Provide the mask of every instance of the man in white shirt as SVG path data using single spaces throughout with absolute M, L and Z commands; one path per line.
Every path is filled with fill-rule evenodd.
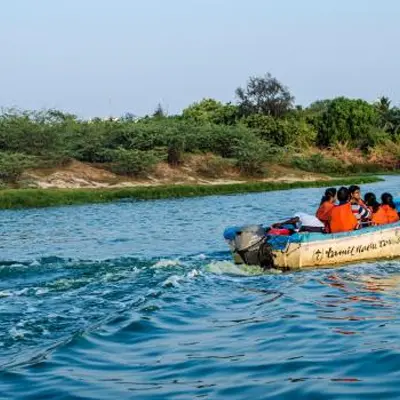
M 272 227 L 277 228 L 283 227 L 285 225 L 292 225 L 294 226 L 293 230 L 297 232 L 324 232 L 325 225 L 317 218 L 313 215 L 308 214 L 301 212 L 296 212 L 292 218 L 284 222 L 280 223 L 273 224 Z

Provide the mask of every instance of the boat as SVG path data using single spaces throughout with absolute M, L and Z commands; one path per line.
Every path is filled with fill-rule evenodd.
M 353 231 L 332 234 L 305 232 L 299 232 L 288 235 L 271 235 L 263 225 L 250 225 L 235 227 L 228 227 L 224 232 L 224 237 L 230 248 L 236 264 L 256 265 L 266 269 L 275 269 L 286 270 L 329 266 L 368 260 L 388 259 L 400 257 L 400 222 L 390 224 L 368 227 Z

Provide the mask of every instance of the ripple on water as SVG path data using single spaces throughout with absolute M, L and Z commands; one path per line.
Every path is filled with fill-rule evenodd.
M 259 269 L 233 265 L 221 235 L 227 225 L 256 222 L 271 223 L 276 218 L 272 204 L 280 204 L 282 215 L 289 216 L 301 203 L 307 212 L 314 211 L 322 189 L 300 189 L 292 191 L 165 201 L 133 202 L 74 207 L 2 212 L 8 226 L 1 225 L 2 253 L 0 264 L 0 391 L 5 398 L 37 399 L 50 398 L 77 398 L 84 399 L 137 398 L 144 399 L 189 398 L 364 399 L 400 398 L 399 329 L 400 261 L 364 263 L 338 268 L 288 273 L 265 273 Z M 398 187 L 399 178 L 392 178 L 364 190 L 392 191 Z

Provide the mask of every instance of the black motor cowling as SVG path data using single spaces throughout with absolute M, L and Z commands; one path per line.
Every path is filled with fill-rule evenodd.
M 273 266 L 273 259 L 272 250 L 270 246 L 267 242 L 268 237 L 263 227 L 259 225 L 250 225 L 238 228 L 229 228 L 225 231 L 224 236 L 233 252 L 240 256 L 241 261 L 248 265 L 258 265 L 265 269 L 272 268 Z
M 257 247 L 246 250 L 238 251 L 237 252 L 240 256 L 245 264 L 250 265 L 257 265 L 265 269 L 269 269 L 274 267 L 274 261 L 271 247 L 268 243 L 264 242 Z

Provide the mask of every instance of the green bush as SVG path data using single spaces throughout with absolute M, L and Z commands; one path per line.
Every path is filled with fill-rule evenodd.
M 372 127 L 377 127 L 379 124 L 379 115 L 375 107 L 365 101 L 358 99 L 357 100 L 340 97 L 329 102 L 322 114 L 318 123 L 320 127 L 317 140 L 320 146 L 331 146 L 338 142 L 342 143 L 346 142 L 350 144 L 354 147 L 366 148 L 372 145 L 370 132 Z
M 375 163 L 369 163 L 365 162 L 367 163 L 357 163 L 353 164 L 348 167 L 348 171 L 354 174 L 365 173 L 378 173 L 388 169 L 382 166 Z
M 335 173 L 345 173 L 348 169 L 342 162 L 336 159 L 326 157 L 319 153 L 308 156 L 294 156 L 291 161 L 291 166 L 305 171 L 311 172 L 332 174 Z
M 49 152 L 55 152 L 64 147 L 66 143 L 65 139 L 71 123 L 74 123 L 74 117 L 52 110 L 41 112 L 36 112 L 26 111 L 22 112 L 15 110 L 9 110 L 0 115 L 0 148 L 7 151 L 15 152 L 19 152 L 31 155 L 45 156 Z
M 213 99 L 203 99 L 202 101 L 191 104 L 190 106 L 184 109 L 182 114 L 183 118 L 192 121 L 197 124 L 201 124 L 210 123 L 215 124 L 234 125 L 237 121 L 239 113 L 239 107 L 229 103 L 225 104 L 222 103 Z
M 139 177 L 144 175 L 153 171 L 155 166 L 160 160 L 158 156 L 152 151 L 131 150 L 121 149 L 123 148 L 111 151 L 112 164 L 111 168 L 113 172 L 120 174 Z
M 293 117 L 282 119 L 277 119 L 270 116 L 259 114 L 252 114 L 244 119 L 243 121 L 246 126 L 259 132 L 260 136 L 266 140 L 282 147 L 289 145 L 302 146 L 312 144 L 315 142 L 317 134 L 316 130 L 303 119 L 297 119 Z
M 199 127 L 196 132 L 196 136 L 193 139 L 193 143 L 195 143 L 198 150 L 205 152 L 212 152 L 226 158 L 236 158 L 237 150 L 239 144 L 245 146 L 249 143 L 265 143 L 256 132 L 242 124 L 239 124 L 235 126 L 222 126 L 209 124 Z
M 173 166 L 177 166 L 183 163 L 183 156 L 185 149 L 185 142 L 184 138 L 177 135 L 176 136 L 170 137 L 167 149 L 167 161 L 169 165 Z
M 151 150 L 157 147 L 164 147 L 168 149 L 170 164 L 175 165 L 179 164 L 182 160 L 182 155 L 185 153 L 212 152 L 217 155 L 228 158 L 234 157 L 237 142 L 254 141 L 259 141 L 260 137 L 255 131 L 241 124 L 233 126 L 221 125 L 209 123 L 199 124 L 185 120 L 174 119 L 170 118 L 166 118 L 157 121 L 150 119 L 123 127 L 110 138 L 108 147 L 115 148 L 121 147 L 126 149 Z
M 376 173 L 384 171 L 386 169 L 376 163 L 359 163 L 345 164 L 341 161 L 337 159 L 323 156 L 322 154 L 314 154 L 310 156 L 294 156 L 291 160 L 290 165 L 295 168 L 310 172 L 331 174 L 347 174 L 370 173 Z
M 117 174 L 135 176 L 143 176 L 153 171 L 155 166 L 161 160 L 157 156 L 153 151 L 131 150 L 127 150 L 120 148 L 122 149 L 113 150 L 110 156 L 112 159 L 112 165 L 111 170 Z
M 268 157 L 268 144 L 261 140 L 255 141 L 237 141 L 235 149 L 235 157 L 237 161 L 236 165 L 238 166 L 242 173 L 252 176 L 264 175 L 267 172 L 264 164 Z
M 118 148 L 118 146 L 114 147 L 110 145 L 112 140 L 113 135 L 118 135 L 121 129 L 120 124 L 110 121 L 95 120 L 88 122 L 80 122 L 69 134 L 68 139 L 65 147 L 68 154 L 81 161 L 94 163 L 97 162 L 101 163 L 110 161 L 109 153 L 107 150 L 114 148 Z
M 371 126 L 366 132 L 364 137 L 359 139 L 358 143 L 359 147 L 366 149 L 380 145 L 389 142 L 392 138 L 391 134 L 378 127 Z
M 17 153 L 36 157 L 35 162 L 37 167 L 55 167 L 65 165 L 72 159 L 99 164 L 112 164 L 115 172 L 139 175 L 152 168 L 156 160 L 166 160 L 172 167 L 182 164 L 184 155 L 188 153 L 211 153 L 222 158 L 233 159 L 243 172 L 250 174 L 263 174 L 265 161 L 279 162 L 285 157 L 294 166 L 308 171 L 334 173 L 375 169 L 379 167 L 365 164 L 343 165 L 338 161 L 321 155 L 307 156 L 297 156 L 290 160 L 288 154 L 317 144 L 322 147 L 331 147 L 338 143 L 348 143 L 349 148 L 358 148 L 369 154 L 377 149 L 383 149 L 386 143 L 400 143 L 400 109 L 390 107 L 390 100 L 378 107 L 361 100 L 341 98 L 316 102 L 305 109 L 289 107 L 282 112 L 281 102 L 269 93 L 276 81 L 268 75 L 267 79 L 253 80 L 257 94 L 255 98 L 250 92 L 242 91 L 245 101 L 259 99 L 261 103 L 256 102 L 242 115 L 239 110 L 246 104 L 236 105 L 222 103 L 212 99 L 205 99 L 188 107 L 178 116 L 165 116 L 161 109 L 156 115 L 139 119 L 129 116 L 116 120 L 103 120 L 98 118 L 90 121 L 83 121 L 74 116 L 55 110 L 35 112 L 28 111 L 8 110 L 0 114 L 0 149 L 8 153 Z M 389 149 L 372 160 L 390 168 L 397 168 L 397 156 Z M 216 165 L 209 169 L 217 171 L 219 161 L 215 161 Z M 389 151 L 390 155 L 385 162 L 384 154 Z
M 37 158 L 37 163 L 36 167 L 39 168 L 51 168 L 64 167 L 71 163 L 73 159 L 67 154 L 66 154 L 62 152 L 57 152 L 59 153 L 50 153 L 45 156 Z
M 15 183 L 21 175 L 26 169 L 31 168 L 37 165 L 37 160 L 35 157 L 29 156 L 25 154 L 19 153 L 4 152 L 0 152 L 0 181 L 11 183 Z

